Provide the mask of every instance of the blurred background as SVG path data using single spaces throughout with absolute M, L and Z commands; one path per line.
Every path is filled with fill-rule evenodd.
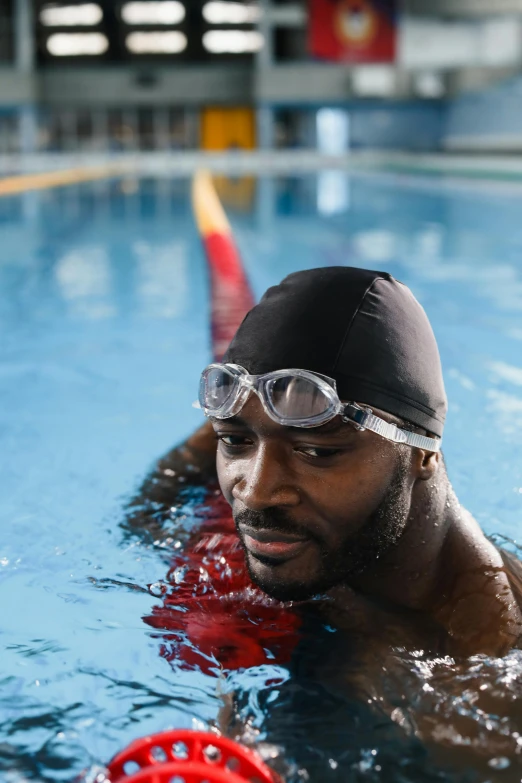
M 2 0 L 0 7 L 0 164 L 3 170 L 45 168 L 57 154 L 65 165 L 72 156 L 146 156 L 185 151 L 298 151 L 338 157 L 369 152 L 444 153 L 516 153 L 522 150 L 522 0 L 259 0 L 255 2 L 230 2 L 221 0 L 98 0 L 91 2 L 25 0 Z

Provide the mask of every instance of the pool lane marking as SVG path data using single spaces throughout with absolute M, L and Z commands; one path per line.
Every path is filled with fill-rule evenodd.
M 38 190 L 63 186 L 121 175 L 125 173 L 124 169 L 120 167 L 105 167 L 98 168 L 78 168 L 31 174 L 17 175 L 0 180 L 0 197 L 33 190 Z
M 247 278 L 242 260 L 234 238 L 230 224 L 218 196 L 210 173 L 206 171 L 198 171 L 194 177 L 192 188 L 192 200 L 194 216 L 205 252 L 210 275 L 211 291 L 211 333 L 213 354 L 216 361 L 221 359 L 245 315 L 253 307 L 255 300 Z
M 192 186 L 192 200 L 195 219 L 200 233 L 204 237 L 212 233 L 232 235 L 231 227 L 223 207 L 217 194 L 210 172 L 206 170 L 198 170 L 194 176 Z

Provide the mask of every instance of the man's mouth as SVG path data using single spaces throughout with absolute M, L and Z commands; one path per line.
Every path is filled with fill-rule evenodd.
M 241 533 L 245 547 L 253 555 L 262 558 L 266 558 L 273 561 L 284 561 L 292 558 L 299 554 L 310 542 L 310 538 L 299 534 L 293 534 L 271 529 L 263 529 L 253 528 L 243 525 L 239 525 L 239 529 Z

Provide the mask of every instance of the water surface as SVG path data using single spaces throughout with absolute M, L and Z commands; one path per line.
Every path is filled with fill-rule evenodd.
M 367 680 L 355 642 L 306 613 L 296 628 L 288 621 L 261 649 L 265 658 L 245 668 L 232 660 L 220 666 L 196 648 L 191 664 L 177 654 L 176 643 L 146 621 L 163 607 L 164 596 L 147 586 L 163 581 L 174 596 L 180 585 L 170 571 L 208 507 L 209 497 L 188 493 L 162 538 L 128 532 L 124 509 L 155 459 L 199 424 L 200 414 L 192 408 L 199 371 L 210 358 L 208 281 L 205 261 L 190 213 L 187 181 L 100 183 L 18 196 L 0 201 L 0 378 L 1 488 L 0 599 L 1 603 L 0 776 L 9 781 L 67 781 L 87 766 L 108 759 L 133 738 L 168 727 L 203 727 L 232 715 L 246 738 L 280 746 L 291 769 L 288 780 L 343 781 L 521 780 L 520 725 L 522 658 L 518 651 L 501 660 L 478 657 L 464 663 L 434 658 L 426 652 L 391 651 L 377 677 Z M 522 433 L 522 195 L 517 189 L 373 177 L 348 178 L 325 172 L 315 177 L 262 180 L 244 190 L 251 203 L 228 210 L 255 296 L 290 272 L 313 266 L 349 264 L 388 271 L 410 286 L 427 311 L 439 341 L 450 404 L 444 447 L 449 473 L 460 498 L 488 532 L 517 539 L 522 508 L 522 467 L 519 444 Z M 347 677 L 340 688 L 338 655 L 359 678 Z M 249 618 L 263 628 L 270 605 Z M 294 640 L 281 654 L 287 634 Z

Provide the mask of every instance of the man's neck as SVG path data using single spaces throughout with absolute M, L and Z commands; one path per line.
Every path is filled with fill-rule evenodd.
M 460 515 L 460 506 L 447 477 L 446 471 L 442 470 L 430 482 L 418 481 L 413 490 L 410 511 L 406 527 L 398 543 L 385 554 L 374 569 L 360 576 L 350 585 L 355 589 L 371 597 L 380 598 L 411 609 L 429 610 L 433 604 L 440 572 L 443 552 L 448 535 Z

